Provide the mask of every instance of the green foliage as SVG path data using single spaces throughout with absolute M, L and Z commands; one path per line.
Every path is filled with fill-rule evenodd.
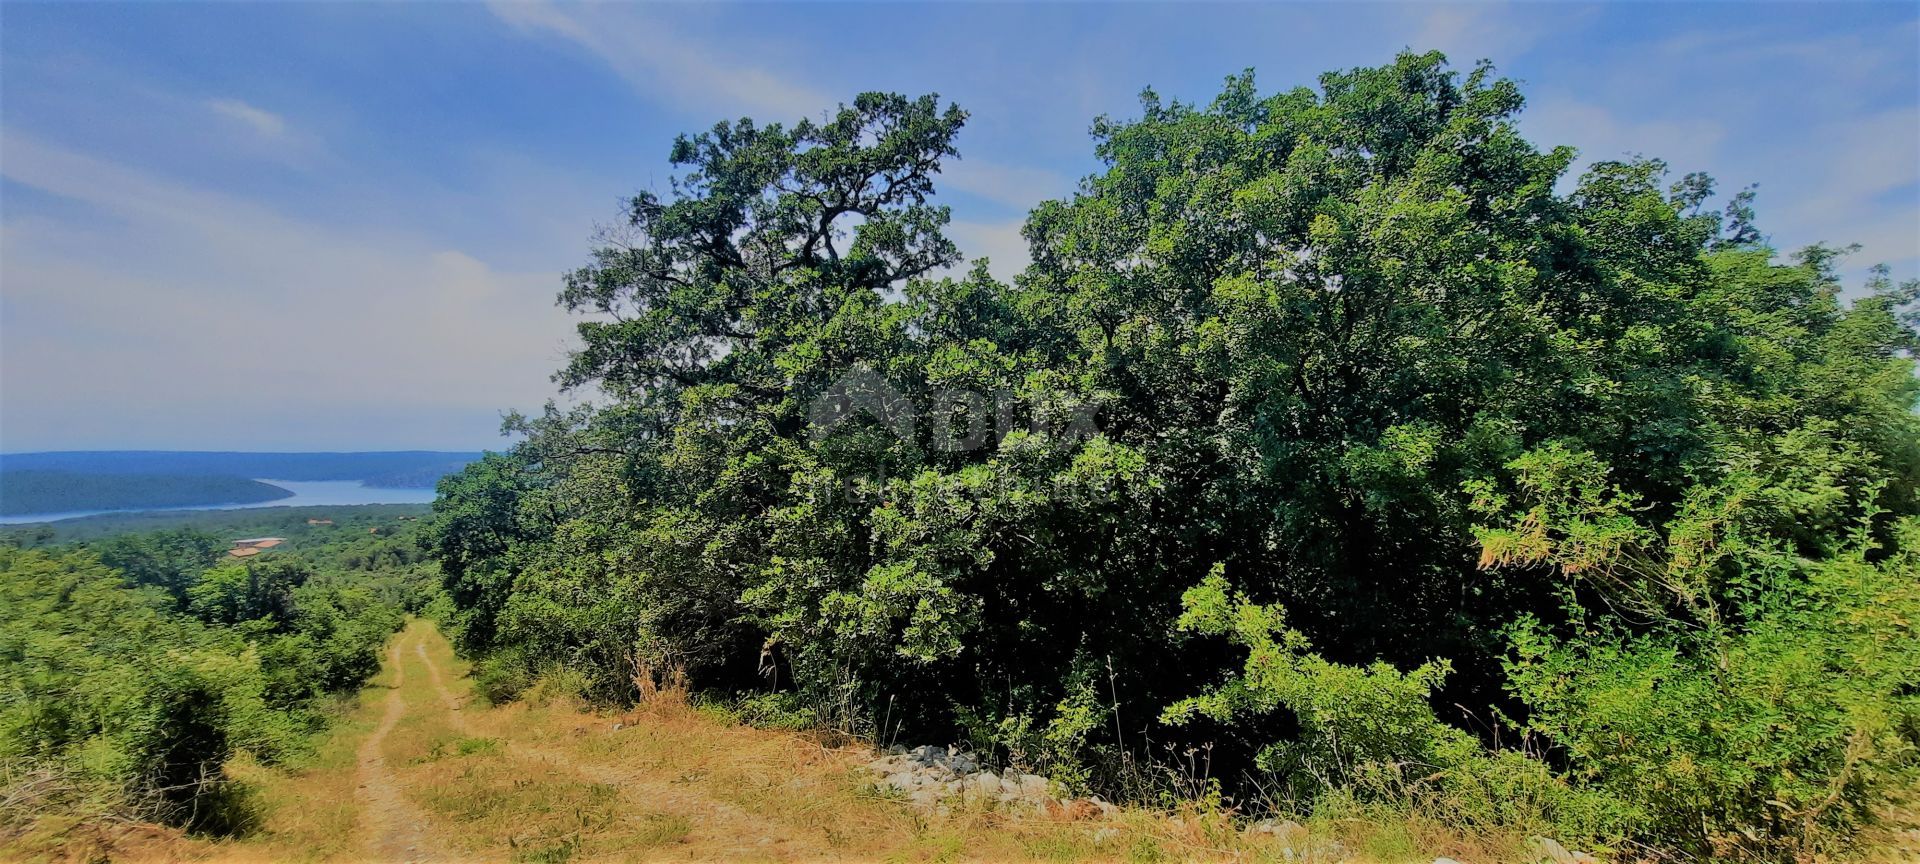
M 99 514 L 44 523 L 0 526 L 0 543 L 24 548 L 80 542 L 95 543 L 127 535 L 189 530 L 235 538 L 279 535 L 294 540 L 349 533 L 365 533 L 369 527 L 390 526 L 404 518 L 418 517 L 429 510 L 428 504 L 369 504 L 244 508 L 224 510 L 171 510 Z M 309 525 L 308 520 L 333 522 L 329 525 Z
M 211 624 L 234 625 L 246 622 L 258 622 L 256 627 L 270 632 L 282 631 L 290 625 L 294 610 L 293 597 L 295 589 L 303 586 L 312 575 L 312 570 L 299 562 L 277 559 L 225 564 L 208 570 L 186 591 L 189 613 Z
M 324 719 L 324 695 L 352 690 L 378 670 L 381 647 L 409 610 L 424 606 L 438 590 L 430 575 L 337 568 L 337 561 L 368 561 L 366 535 L 335 535 L 331 544 L 312 543 L 304 560 L 277 550 L 249 560 L 211 565 L 223 544 L 190 530 L 113 538 L 90 549 L 0 549 L 0 762 L 11 774 L 52 771 L 119 803 L 110 808 L 211 833 L 235 833 L 252 826 L 246 790 L 226 780 L 223 765 L 242 749 L 269 763 L 297 750 Z
M 210 628 L 171 613 L 171 600 L 155 590 L 122 588 L 120 577 L 87 554 L 0 550 L 0 606 L 6 610 L 0 635 L 0 685 L 0 761 L 54 762 L 88 780 L 125 786 L 134 802 L 168 820 L 183 821 L 194 815 L 196 799 L 220 790 L 220 766 L 238 749 L 246 748 L 270 759 L 287 749 L 296 730 L 288 717 L 269 708 L 258 660 L 237 633 Z
M 589 315 L 561 382 L 599 388 L 605 403 L 508 421 L 522 442 L 443 481 L 432 534 L 464 650 L 497 667 L 504 693 L 557 665 L 589 676 L 592 696 L 618 702 L 683 673 L 703 689 L 780 692 L 779 704 L 884 740 L 964 740 L 1077 785 L 1119 790 L 1152 748 L 1212 746 L 1218 775 L 1237 793 L 1280 778 L 1303 810 L 1341 800 L 1428 808 L 1455 820 L 1618 839 L 1696 854 L 1785 856 L 1838 843 L 1905 781 L 1915 667 L 1896 587 L 1912 583 L 1920 452 L 1914 284 L 1874 278 L 1847 303 L 1826 247 L 1784 261 L 1763 244 L 1747 192 L 1710 211 L 1713 181 L 1648 160 L 1598 163 L 1562 194 L 1571 149 L 1539 150 L 1516 131 L 1521 91 L 1483 65 L 1461 75 L 1436 54 L 1409 54 L 1269 96 L 1238 75 L 1205 107 L 1143 95 L 1141 117 L 1093 124 L 1101 168 L 1067 200 L 1039 202 L 1024 227 L 1033 263 L 1009 285 L 977 266 L 961 275 L 931 188 L 966 115 L 934 99 L 867 93 L 823 121 L 784 126 L 737 121 L 676 143 L 673 194 L 634 198 L 628 218 L 564 284 L 562 305 Z
M 221 556 L 227 546 L 218 537 L 192 528 L 115 537 L 95 545 L 93 549 L 103 564 L 122 572 L 127 580 L 134 585 L 158 587 L 185 603 L 188 588 L 199 579 L 201 573 Z
M 496 705 L 508 703 L 516 699 L 533 684 L 533 678 L 520 659 L 507 652 L 501 652 L 489 656 L 474 665 L 470 675 L 475 693 L 489 704 Z
M 1244 595 L 1234 597 L 1219 565 L 1201 584 L 1187 592 L 1177 628 L 1201 635 L 1226 636 L 1249 651 L 1241 676 L 1205 694 L 1176 702 L 1163 713 L 1163 721 L 1180 725 L 1197 713 L 1228 723 L 1239 715 L 1287 709 L 1297 718 L 1301 731 L 1295 740 L 1269 746 L 1259 757 L 1269 771 L 1330 787 L 1347 785 L 1364 765 L 1408 762 L 1435 768 L 1434 752 L 1462 734 L 1434 720 L 1427 698 L 1449 672 L 1446 662 L 1429 663 L 1405 674 L 1382 662 L 1363 667 L 1334 664 L 1311 652 L 1306 636 L 1286 626 L 1284 609 L 1250 603 Z
M 1878 482 L 1829 423 L 1778 435 L 1768 459 L 1738 466 L 1712 487 L 1698 487 L 1660 530 L 1643 526 L 1608 483 L 1606 469 L 1562 449 L 1521 459 L 1521 501 L 1486 500 L 1488 512 L 1530 503 L 1516 530 L 1488 530 L 1490 560 L 1501 565 L 1544 564 L 1652 622 L 1650 627 L 1592 613 L 1570 592 L 1567 628 L 1558 634 L 1530 616 L 1515 625 L 1507 685 L 1532 709 L 1525 727 L 1563 747 L 1569 767 L 1639 808 L 1663 836 L 1683 838 L 1694 853 L 1792 854 L 1819 851 L 1869 822 L 1890 793 L 1920 779 L 1920 702 L 1912 691 L 1920 665 L 1920 520 L 1910 516 L 1888 525 L 1895 555 L 1875 556 Z M 1529 473 L 1542 463 L 1587 465 L 1582 475 Z
M 1423 805 L 1437 819 L 1467 826 L 1551 830 L 1564 836 L 1617 837 L 1637 814 L 1608 796 L 1586 792 L 1553 775 L 1543 764 L 1510 751 L 1487 752 L 1468 734 L 1436 719 L 1429 698 L 1450 670 L 1444 659 L 1404 673 L 1381 661 L 1363 667 L 1334 663 L 1311 651 L 1307 637 L 1286 625 L 1282 607 L 1255 604 L 1233 590 L 1218 564 L 1200 584 L 1186 592 L 1177 629 L 1201 636 L 1224 636 L 1248 652 L 1241 674 L 1204 694 L 1174 703 L 1161 715 L 1164 722 L 1181 726 L 1201 714 L 1225 725 L 1284 710 L 1294 719 L 1298 731 L 1291 739 L 1268 745 L 1255 760 L 1261 769 L 1281 779 L 1300 801 L 1342 791 L 1396 803 Z

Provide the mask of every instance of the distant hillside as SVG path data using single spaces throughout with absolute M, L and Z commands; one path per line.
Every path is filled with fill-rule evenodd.
M 270 535 L 286 537 L 297 546 L 309 535 L 344 533 L 366 535 L 368 527 L 385 527 L 425 515 L 431 508 L 426 504 L 369 504 L 361 505 L 314 506 L 282 505 L 248 509 L 214 510 L 166 510 L 101 514 L 52 522 L 0 526 L 0 545 L 32 546 L 97 540 L 125 534 L 190 528 L 232 538 Z M 311 524 L 310 520 L 326 522 L 320 525 Z
M 192 475 L 308 481 L 359 481 L 365 485 L 384 488 L 432 488 L 440 476 L 457 471 L 482 455 L 477 452 L 421 451 L 358 452 L 299 452 L 277 453 L 176 451 L 71 451 L 0 454 L 0 471 L 55 471 L 89 475 L 110 474 Z M 184 503 L 232 503 L 208 501 L 192 501 Z
M 90 473 L 50 470 L 15 470 L 9 465 L 0 468 L 0 516 L 95 510 L 141 509 L 184 506 L 257 503 L 289 497 L 294 493 L 279 487 L 238 476 L 145 473 L 137 474 Z

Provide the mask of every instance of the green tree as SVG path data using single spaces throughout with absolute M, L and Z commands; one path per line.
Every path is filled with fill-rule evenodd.
M 314 571 L 303 562 L 277 558 L 267 560 L 230 563 L 210 569 L 187 592 L 188 612 L 209 623 L 228 626 L 245 624 L 261 632 L 275 632 L 292 627 L 295 615 L 294 592 L 308 581 Z
M 104 564 L 122 572 L 131 584 L 162 588 L 184 605 L 188 588 L 198 581 L 202 573 L 219 559 L 227 544 L 211 534 L 190 529 L 123 535 L 95 544 L 94 550 Z
M 1900 606 L 1920 488 L 1914 285 L 1877 278 L 1847 304 L 1825 247 L 1782 261 L 1763 242 L 1746 192 L 1713 211 L 1713 181 L 1648 160 L 1598 163 L 1560 194 L 1572 149 L 1538 149 L 1516 131 L 1521 91 L 1483 65 L 1458 73 L 1437 54 L 1403 54 L 1386 66 L 1327 73 L 1316 86 L 1262 96 L 1247 73 L 1202 107 L 1144 95 L 1140 117 L 1093 124 L 1100 169 L 1068 199 L 1038 203 L 1024 228 L 1033 263 L 1009 285 L 979 266 L 961 275 L 931 188 L 965 115 L 934 100 L 866 93 L 819 124 L 730 123 L 676 143 L 673 195 L 636 197 L 627 219 L 564 284 L 562 305 L 590 315 L 561 383 L 600 388 L 605 404 L 510 420 L 522 443 L 444 483 L 432 536 L 471 651 L 508 682 L 558 666 L 586 673 L 598 698 L 631 698 L 635 679 L 679 669 L 715 689 L 773 688 L 824 723 L 976 746 L 1111 791 L 1146 743 L 1208 744 L 1230 783 L 1276 775 L 1309 806 L 1329 794 L 1430 810 L 1436 817 L 1644 841 L 1703 855 L 1738 849 L 1781 857 L 1840 842 L 1912 768 L 1914 658 L 1895 650 L 1820 671 L 1793 644 L 1862 651 L 1903 635 L 1899 616 L 1851 620 L 1846 610 Z M 1646 736 L 1605 757 L 1606 710 L 1637 730 L 1714 706 L 1766 707 L 1787 723 Z M 1502 722 L 1545 749 L 1546 760 L 1474 736 Z M 1767 691 L 1824 674 L 1829 684 L 1769 702 Z M 1724 675 L 1734 651 L 1768 672 Z M 1554 689 L 1578 668 L 1592 670 L 1573 694 Z M 1659 676 L 1659 699 L 1621 696 Z M 1697 773 L 1655 768 L 1678 753 Z

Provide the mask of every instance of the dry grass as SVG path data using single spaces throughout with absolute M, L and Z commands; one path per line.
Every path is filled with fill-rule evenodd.
M 13 764 L 0 764 L 0 861 L 57 864 L 75 864 L 118 860 L 185 861 L 199 854 L 199 845 L 175 830 L 118 816 L 109 790 L 80 785 L 58 772 L 46 769 L 24 770 Z
M 393 781 L 415 811 L 428 860 L 609 861 L 857 861 L 894 862 L 1003 861 L 1331 861 L 1330 839 L 1357 850 L 1347 826 L 1329 824 L 1290 844 L 1237 832 L 1223 813 L 1130 811 L 1110 819 L 1093 819 L 1091 807 L 1048 814 L 1013 814 L 978 805 L 934 815 L 876 788 L 859 766 L 869 755 L 859 747 L 829 747 L 818 737 L 743 727 L 692 706 L 671 690 L 620 716 L 588 713 L 562 696 L 540 695 L 503 708 L 483 708 L 467 691 L 464 665 L 430 626 L 418 622 L 401 635 L 394 655 L 401 668 L 384 670 L 313 758 L 293 771 L 243 764 L 235 772 L 257 788 L 268 811 L 262 831 L 239 842 L 196 845 L 197 858 L 226 861 L 367 861 L 381 829 L 357 795 L 354 752 L 377 723 L 396 680 L 406 711 L 378 743 Z
M 555 688 L 540 688 L 519 703 L 491 709 L 471 696 L 463 664 L 432 626 L 417 621 L 396 639 L 387 669 L 354 701 L 310 757 L 294 767 L 235 764 L 233 774 L 253 787 L 265 812 L 262 830 L 242 840 L 208 844 L 165 832 L 110 845 L 111 861 L 337 862 L 378 860 L 576 862 L 729 861 L 993 862 L 1243 862 L 1425 864 L 1442 855 L 1477 864 L 1528 860 L 1520 837 L 1464 837 L 1440 824 L 1384 814 L 1321 817 L 1287 838 L 1244 833 L 1227 814 L 1192 805 L 1172 812 L 1130 809 L 1103 819 L 1090 805 L 1038 814 L 957 805 L 945 813 L 926 812 L 875 786 L 862 767 L 871 754 L 860 746 L 836 746 L 821 736 L 749 728 L 665 690 L 635 710 L 615 715 L 585 711 Z M 371 813 L 359 753 L 372 735 L 386 778 L 400 793 L 393 807 Z M 403 827 L 406 853 L 388 854 Z M 388 706 L 396 686 L 402 709 Z
M 1880 822 L 1869 830 L 1861 839 L 1866 847 L 1872 850 L 1865 858 L 1866 864 L 1912 864 L 1920 861 L 1920 790 L 1909 790 L 1909 794 L 1882 812 Z
M 376 727 L 384 701 L 395 685 L 396 669 L 384 667 L 357 695 L 337 703 L 328 732 L 306 756 L 288 765 L 264 766 L 243 756 L 228 765 L 229 775 L 253 788 L 262 817 L 261 829 L 244 838 L 205 844 L 200 860 L 295 862 L 363 860 L 364 813 L 356 775 L 356 753 L 361 741 Z
M 1236 862 L 1428 862 L 1438 853 L 1478 862 L 1507 859 L 1506 850 L 1464 841 L 1432 826 L 1365 819 L 1324 820 L 1289 839 L 1241 833 L 1226 814 L 1191 808 L 1169 813 L 1132 809 L 1104 819 L 1091 806 L 1012 814 L 982 804 L 930 814 L 877 787 L 861 767 L 871 754 L 862 746 L 832 746 L 821 736 L 754 729 L 693 705 L 670 689 L 623 715 L 593 714 L 548 688 L 512 705 L 490 709 L 470 696 L 463 664 L 432 626 L 417 621 L 398 637 L 387 668 L 356 699 L 344 704 L 331 734 L 299 765 L 268 767 L 241 760 L 232 773 L 253 788 L 264 811 L 263 828 L 245 839 L 218 843 L 190 840 L 170 832 L 111 847 L 112 861 L 366 861 L 387 858 L 396 821 L 408 829 L 404 857 L 441 861 L 614 862 L 678 861 L 1069 862 L 1231 861 Z M 374 743 L 392 785 L 402 793 L 401 812 L 372 812 L 356 753 L 380 727 L 396 688 L 405 708 Z
M 1195 804 L 1171 812 L 1131 809 L 1103 819 L 1090 805 L 1037 814 L 966 805 L 930 814 L 877 787 L 861 767 L 871 754 L 861 746 L 837 746 L 821 736 L 750 728 L 692 705 L 677 691 L 662 691 L 636 710 L 614 715 L 586 712 L 555 687 L 537 688 L 521 703 L 490 709 L 471 697 L 463 664 L 432 626 L 417 621 L 396 639 L 386 669 L 355 699 L 343 700 L 331 732 L 298 764 L 266 767 L 241 758 L 229 771 L 253 790 L 263 815 L 262 828 L 244 839 L 214 843 L 103 815 L 65 816 L 38 802 L 62 791 L 54 778 L 10 777 L 9 808 L 44 811 L 0 823 L 0 859 L 49 862 L 112 861 L 336 862 L 386 860 L 572 862 L 740 861 L 1000 862 L 1157 862 L 1190 861 L 1389 864 L 1431 862 L 1437 855 L 1480 864 L 1529 860 L 1521 837 L 1463 836 L 1441 824 L 1390 814 L 1323 815 L 1289 838 L 1246 834 L 1227 815 Z M 388 807 L 372 807 L 366 787 L 366 752 L 378 752 L 384 778 L 399 794 Z M 1878 864 L 1916 860 L 1913 833 L 1895 829 Z

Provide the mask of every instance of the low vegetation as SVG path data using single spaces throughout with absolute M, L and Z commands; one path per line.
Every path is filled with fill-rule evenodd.
M 774 731 L 741 725 L 741 714 L 679 691 L 661 691 L 629 711 L 588 713 L 570 697 L 544 687 L 506 706 L 486 707 L 471 700 L 461 662 L 431 624 L 417 620 L 394 641 L 386 667 L 310 759 L 292 770 L 244 761 L 234 771 L 255 789 L 263 814 L 259 828 L 240 840 L 210 843 L 178 838 L 117 854 L 115 860 L 197 859 L 212 862 L 434 860 L 545 862 L 691 860 L 1090 862 L 1347 860 L 1373 864 L 1446 854 L 1473 861 L 1527 860 L 1523 837 L 1463 837 L 1431 822 L 1356 818 L 1358 811 L 1327 814 L 1275 832 L 1245 832 L 1216 803 L 1197 798 L 1163 810 L 1136 808 L 1104 812 L 1092 806 L 1016 812 L 974 798 L 934 810 L 916 806 L 863 769 L 872 752 L 854 742 L 813 732 Z M 370 784 L 363 759 L 372 751 L 383 757 L 382 778 Z M 397 794 L 376 807 L 366 790 L 385 783 Z
M 1139 118 L 1094 122 L 1099 170 L 1070 199 L 1037 203 L 1024 227 L 1033 262 L 1009 283 L 962 261 L 930 196 L 967 115 L 934 99 L 867 93 L 827 118 L 786 126 L 734 121 L 676 142 L 672 194 L 643 193 L 560 296 L 586 319 L 561 383 L 605 394 L 599 404 L 508 421 L 524 440 L 441 482 L 431 543 L 446 578 L 455 636 L 489 698 L 505 700 L 542 676 L 616 706 L 672 681 L 744 699 L 756 712 L 885 741 L 954 742 L 1078 789 L 1136 800 L 1211 800 L 1244 814 L 1383 814 L 1452 831 L 1543 832 L 1623 857 L 1772 860 L 1848 854 L 1915 781 L 1920 730 L 1920 387 L 1913 365 L 1920 284 L 1842 284 L 1833 247 L 1778 254 L 1758 227 L 1751 190 L 1716 200 L 1714 181 L 1647 160 L 1597 162 L 1570 182 L 1571 149 L 1536 147 L 1515 129 L 1521 90 L 1483 65 L 1461 74 L 1436 54 L 1407 55 L 1386 66 L 1325 74 L 1316 86 L 1263 95 L 1247 74 L 1204 107 L 1144 96 Z
M 246 786 L 235 783 L 226 768 L 237 758 L 269 764 L 304 755 L 334 712 L 334 698 L 350 693 L 381 667 L 382 647 L 408 613 L 424 610 L 438 593 L 432 568 L 412 565 L 418 554 L 414 538 L 344 533 L 241 560 L 226 557 L 227 541 L 191 529 L 111 538 L 88 545 L 27 549 L 0 545 L 0 770 L 9 806 L 0 815 L 0 837 L 14 855 L 74 842 L 91 827 L 128 819 L 152 821 L 209 834 L 245 833 L 260 819 Z

